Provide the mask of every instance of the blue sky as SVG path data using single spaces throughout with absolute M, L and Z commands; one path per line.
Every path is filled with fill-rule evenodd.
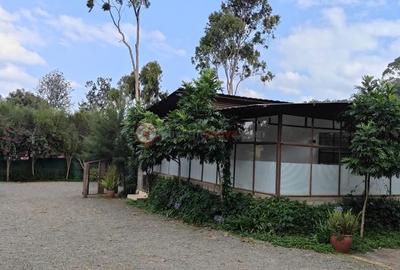
M 257 78 L 250 78 L 241 85 L 239 95 L 294 101 L 303 101 L 313 99 L 341 99 L 350 97 L 354 90 L 354 85 L 358 84 L 363 74 L 380 75 L 387 64 L 400 55 L 400 0 L 269 0 L 275 13 L 281 15 L 281 22 L 276 32 L 276 38 L 270 42 L 270 49 L 263 52 L 263 56 L 267 61 L 270 69 L 276 76 L 272 82 L 263 85 Z M 86 81 L 95 79 L 99 76 L 112 77 L 115 84 L 122 75 L 129 73 L 130 67 L 126 48 L 121 45 L 107 15 L 98 9 L 88 14 L 84 0 L 79 1 L 23 0 L 0 0 L 0 95 L 5 96 L 11 91 L 21 87 L 34 91 L 39 78 L 51 70 L 60 69 L 74 86 L 73 99 L 76 105 L 84 96 L 86 91 L 84 85 Z M 209 13 L 219 8 L 220 1 L 210 0 L 153 0 L 150 9 L 144 11 L 142 21 L 142 38 L 141 64 L 154 60 L 159 61 L 164 71 L 162 87 L 170 92 L 178 88 L 183 80 L 189 80 L 198 76 L 191 62 L 195 47 L 203 33 Z M 125 21 L 127 30 L 133 29 L 133 16 L 126 11 Z

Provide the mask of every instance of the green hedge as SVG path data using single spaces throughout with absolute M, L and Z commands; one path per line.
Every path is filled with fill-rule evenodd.
M 269 198 L 259 199 L 239 193 L 233 193 L 226 199 L 224 203 L 221 203 L 218 196 L 205 190 L 198 186 L 186 182 L 180 183 L 176 181 L 160 178 L 151 189 L 148 204 L 152 211 L 162 213 L 169 216 L 178 217 L 187 222 L 194 223 L 218 223 L 226 229 L 243 233 L 263 233 L 276 235 L 289 234 L 295 234 L 310 235 L 316 232 L 319 222 L 326 219 L 328 212 L 334 207 L 330 205 L 325 205 L 314 207 L 304 203 L 281 198 Z
M 32 176 L 31 171 L 31 160 L 20 160 L 12 162 L 11 169 L 11 181 L 25 182 L 32 181 L 54 181 L 65 180 L 66 170 L 66 163 L 65 159 L 37 159 L 35 167 L 35 176 Z M 77 161 L 73 161 L 71 168 L 69 180 L 74 181 L 82 181 L 82 170 L 80 165 Z M 3 159 L 0 163 L 0 181 L 6 181 L 6 163 Z

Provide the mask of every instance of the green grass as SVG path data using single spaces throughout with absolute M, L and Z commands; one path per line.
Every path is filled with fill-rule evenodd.
M 266 241 L 276 246 L 280 246 L 284 247 L 311 250 L 321 253 L 333 253 L 335 252 L 329 243 L 319 243 L 315 237 L 300 235 L 292 235 L 280 236 L 267 234 L 253 233 L 240 233 L 230 231 L 230 233 L 243 237 L 257 240 Z M 376 249 L 385 248 L 396 249 L 400 249 L 400 231 L 384 231 L 380 232 L 376 231 L 367 231 L 364 240 L 357 236 L 354 237 L 351 253 L 364 253 Z M 144 210 L 150 213 L 155 213 L 145 199 L 140 201 L 128 201 L 128 204 Z M 223 226 L 214 224 L 203 224 L 206 226 L 212 227 L 216 229 L 224 230 Z M 165 216 L 165 213 L 156 213 Z

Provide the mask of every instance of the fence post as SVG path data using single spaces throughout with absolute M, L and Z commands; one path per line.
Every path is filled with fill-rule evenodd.
M 85 162 L 84 165 L 83 182 L 83 190 L 82 194 L 84 198 L 87 198 L 89 191 L 89 171 L 90 167 L 89 163 Z

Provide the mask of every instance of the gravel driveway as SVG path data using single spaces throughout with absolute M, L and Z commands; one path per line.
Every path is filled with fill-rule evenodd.
M 98 197 L 83 199 L 81 195 L 81 183 L 38 183 L 10 184 L 0 183 L 0 270 L 37 269 L 171 269 L 285 269 L 289 270 L 316 269 L 378 269 L 373 266 L 356 261 L 344 256 L 319 254 L 309 251 L 273 247 L 267 243 L 243 241 L 239 238 L 227 235 L 223 232 L 189 226 L 182 223 L 146 213 L 126 204 L 126 201 L 117 199 L 111 200 Z

